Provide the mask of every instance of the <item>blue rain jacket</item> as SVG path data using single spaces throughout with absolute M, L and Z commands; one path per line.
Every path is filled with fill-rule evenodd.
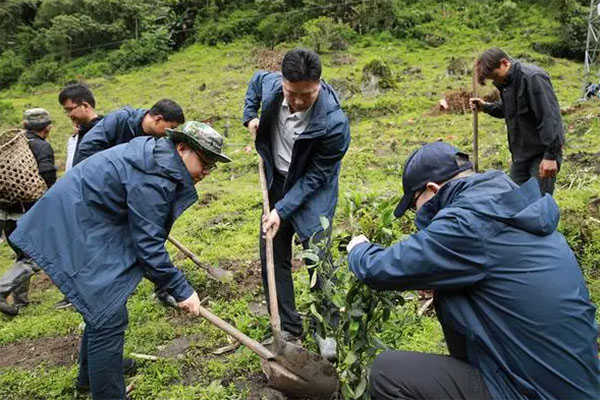
M 78 145 L 77 151 L 74 157 L 73 166 L 98 152 L 108 149 L 116 145 L 129 142 L 133 138 L 145 135 L 142 129 L 141 123 L 148 110 L 144 109 L 133 109 L 129 106 L 109 114 L 93 126 L 83 137 Z
M 338 198 L 338 180 L 342 159 L 350 145 L 350 131 L 348 121 L 340 106 L 340 102 L 334 90 L 325 81 L 321 81 L 321 89 L 317 99 L 313 105 L 310 121 L 304 132 L 297 137 L 293 146 L 291 163 L 284 186 L 285 196 L 273 206 L 282 219 L 289 220 L 302 241 L 306 240 L 313 234 L 322 230 L 320 216 L 326 217 L 332 222 Z M 247 89 L 243 119 L 244 125 L 258 116 L 258 112 L 261 108 L 260 123 L 255 145 L 258 152 L 265 162 L 265 171 L 268 187 L 272 185 L 275 168 L 271 150 L 270 131 L 272 124 L 277 123 L 277 118 L 283 99 L 281 74 L 259 71 L 252 78 Z
M 160 289 L 168 291 L 179 302 L 193 295 L 193 289 L 186 280 L 182 272 L 173 265 L 165 248 L 165 242 L 175 219 L 198 199 L 192 178 L 171 141 L 164 138 L 142 137 L 99 153 L 80 163 L 61 179 L 19 220 L 17 228 L 10 238 L 14 244 L 35 260 L 84 317 L 85 321 L 93 326 L 101 326 L 124 304 L 143 276 L 149 277 Z
M 449 182 L 417 212 L 416 222 L 419 232 L 388 248 L 368 243 L 357 245 L 349 255 L 350 268 L 357 278 L 371 287 L 391 290 L 436 289 L 438 317 L 445 333 L 451 330 L 462 339 L 468 362 L 480 370 L 494 399 L 600 399 L 600 371 L 596 340 L 598 328 L 594 318 L 595 308 L 591 302 L 576 258 L 562 235 L 556 231 L 559 218 L 558 207 L 550 195 L 541 196 L 537 182 L 532 179 L 519 188 L 503 172 L 492 171 Z

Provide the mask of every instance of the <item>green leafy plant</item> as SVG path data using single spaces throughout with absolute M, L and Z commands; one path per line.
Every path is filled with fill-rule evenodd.
M 333 239 L 315 243 L 311 241 L 309 248 L 303 252 L 302 256 L 316 263 L 308 267 L 315 270 L 311 280 L 311 287 L 315 287 L 319 282 L 316 275 L 320 276 L 320 290 L 311 291 L 310 298 L 305 307 L 309 312 L 317 334 L 322 337 L 333 337 L 337 343 L 337 366 L 341 383 L 341 396 L 345 399 L 369 399 L 371 395 L 367 392 L 369 368 L 376 355 L 387 347 L 378 335 L 394 311 L 404 304 L 404 299 L 399 292 L 377 291 L 361 283 L 348 270 L 347 257 L 340 250 L 349 237 L 343 234 L 337 234 Z M 369 202 L 358 192 L 346 194 L 348 216 L 352 227 L 356 227 L 353 233 L 363 232 L 379 243 L 390 244 L 395 238 L 394 230 L 393 206 L 397 203 L 396 199 Z M 330 228 L 328 218 L 323 217 L 321 221 L 324 231 Z M 375 200 L 375 196 L 371 195 L 369 200 Z M 337 258 L 333 249 L 338 249 Z

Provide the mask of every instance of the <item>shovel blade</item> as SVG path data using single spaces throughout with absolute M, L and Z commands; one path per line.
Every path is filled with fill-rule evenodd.
M 313 353 L 302 347 L 285 341 L 273 344 L 274 359 L 267 361 L 271 367 L 267 372 L 263 362 L 263 369 L 269 380 L 269 386 L 289 395 L 322 399 L 329 399 L 338 391 L 339 383 L 336 369 L 331 363 L 317 354 Z
M 336 377 L 335 382 L 331 382 L 326 379 L 314 381 L 306 381 L 289 370 L 276 361 L 263 359 L 261 362 L 262 369 L 268 379 L 268 386 L 292 397 L 305 398 L 311 398 L 327 400 L 331 399 L 334 394 L 338 391 L 339 384 Z

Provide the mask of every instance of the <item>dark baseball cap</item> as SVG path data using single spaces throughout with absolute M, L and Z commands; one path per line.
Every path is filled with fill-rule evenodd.
M 472 162 L 468 161 L 459 165 L 457 161 L 457 156 L 460 156 L 468 160 L 468 155 L 459 151 L 456 147 L 444 142 L 439 141 L 433 143 L 427 144 L 416 150 L 409 156 L 405 164 L 402 178 L 404 195 L 393 213 L 397 217 L 401 217 L 412 204 L 415 194 L 424 189 L 428 182 L 443 182 L 466 170 L 473 168 Z

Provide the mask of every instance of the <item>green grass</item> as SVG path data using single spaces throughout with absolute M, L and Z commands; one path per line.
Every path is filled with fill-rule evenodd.
M 539 22 L 540 29 L 534 33 L 517 29 L 510 35 L 491 35 L 464 25 L 464 16 L 451 10 L 423 28 L 438 28 L 447 41 L 441 47 L 431 48 L 415 42 L 368 36 L 362 38 L 346 52 L 357 60 L 354 64 L 338 66 L 332 62 L 340 56 L 334 53 L 323 54 L 324 76 L 327 80 L 349 78 L 359 88 L 363 65 L 374 59 L 385 61 L 397 78 L 397 87 L 376 97 L 363 96 L 359 91 L 343 104 L 351 113 L 352 144 L 343 164 L 336 229 L 346 226 L 344 192 L 360 190 L 382 197 L 398 196 L 401 189 L 401 167 L 407 155 L 422 143 L 439 139 L 447 140 L 468 151 L 471 147 L 471 115 L 450 115 L 433 116 L 428 113 L 448 90 L 471 87 L 471 76 L 447 76 L 446 66 L 452 56 L 473 59 L 481 50 L 495 44 L 514 54 L 528 54 L 538 60 L 546 60 L 545 56 L 531 51 L 529 44 L 546 36 L 554 24 L 544 18 L 541 10 L 532 9 L 529 17 Z M 195 45 L 171 56 L 167 62 L 123 75 L 88 80 L 95 94 L 99 111 L 105 114 L 126 104 L 147 108 L 160 98 L 172 98 L 183 106 L 188 120 L 212 118 L 214 127 L 221 132 L 228 125 L 227 152 L 234 160 L 230 165 L 222 166 L 197 186 L 201 202 L 192 207 L 176 222 L 172 233 L 206 262 L 217 264 L 236 262 L 244 265 L 258 259 L 257 234 L 261 200 L 257 175 L 257 156 L 242 149 L 252 141 L 240 121 L 247 81 L 256 69 L 253 60 L 254 43 L 242 41 L 225 46 L 210 47 Z M 129 301 L 130 324 L 126 340 L 126 352 L 158 354 L 176 338 L 193 337 L 192 346 L 184 357 L 142 363 L 133 399 L 227 399 L 248 398 L 251 389 L 239 382 L 260 371 L 258 358 L 244 348 L 222 357 L 212 356 L 211 351 L 228 343 L 222 333 L 207 323 L 164 308 L 151 299 L 152 285 L 144 281 Z M 563 216 L 560 227 L 575 250 L 596 303 L 600 300 L 599 258 L 600 250 L 600 216 L 590 214 L 587 203 L 600 193 L 600 181 L 597 168 L 566 161 L 559 176 L 556 197 Z M 55 287 L 42 291 L 32 290 L 31 297 L 39 302 L 14 319 L 0 316 L 0 345 L 24 340 L 77 333 L 81 318 L 75 311 L 54 311 L 51 305 L 62 297 Z M 256 317 L 249 311 L 248 302 L 263 300 L 260 287 L 234 287 L 225 297 L 219 284 L 208 280 L 203 272 L 178 255 L 176 264 L 182 266 L 192 283 L 209 297 L 208 306 L 216 313 L 236 324 L 242 331 L 259 340 L 268 329 L 266 317 Z M 64 399 L 73 396 L 72 382 L 77 368 L 50 367 L 31 370 L 9 369 L 0 374 L 0 397 L 7 399 Z M 446 352 L 439 324 L 433 317 L 416 317 L 415 304 L 407 303 L 391 320 L 381 337 L 390 346 L 404 349 L 442 353 Z M 62 167 L 71 124 L 57 103 L 58 87 L 48 84 L 34 92 L 22 93 L 14 91 L 0 93 L 0 100 L 10 102 L 18 112 L 38 105 L 49 109 L 55 123 L 49 140 L 56 151 L 57 164 Z M 563 118 L 568 128 L 565 152 L 568 156 L 579 152 L 600 153 L 598 101 L 583 105 Z M 510 162 L 504 122 L 484 115 L 480 119 L 480 165 L 482 169 L 497 168 L 507 170 Z M 579 95 L 582 65 L 557 58 L 547 66 L 562 108 L 574 105 Z M 303 269 L 295 274 L 299 302 L 306 298 L 309 282 Z M 0 274 L 11 266 L 11 251 L 3 242 L 0 246 Z M 408 75 L 403 72 L 410 67 L 422 70 L 418 75 Z M 412 223 L 405 216 L 400 225 L 408 228 Z

